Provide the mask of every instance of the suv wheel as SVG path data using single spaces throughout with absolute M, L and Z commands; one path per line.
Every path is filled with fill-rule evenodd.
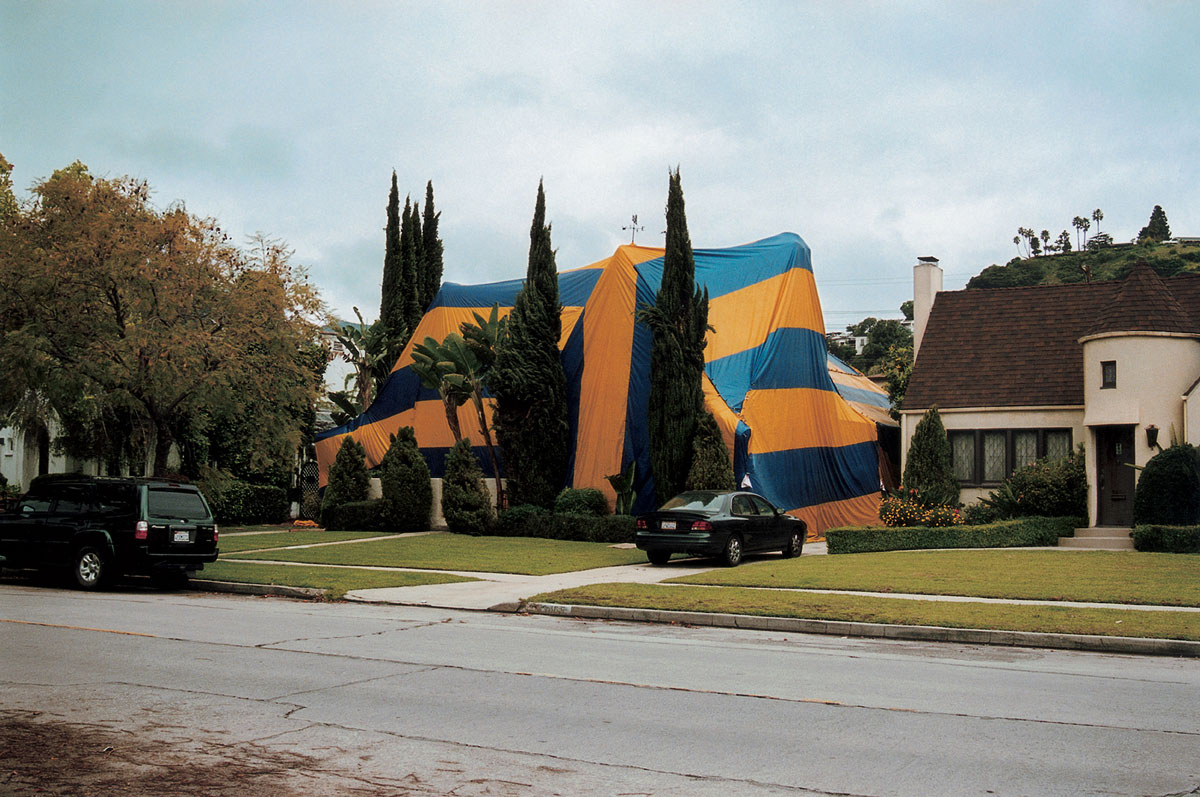
M 98 588 L 106 581 L 108 574 L 108 563 L 99 549 L 88 545 L 77 550 L 74 562 L 73 575 L 76 583 L 80 588 L 89 590 Z

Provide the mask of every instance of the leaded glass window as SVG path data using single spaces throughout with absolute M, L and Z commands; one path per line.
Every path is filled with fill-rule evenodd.
M 996 482 L 1001 481 L 1007 476 L 1006 435 L 1004 431 L 984 432 L 983 439 L 983 482 Z

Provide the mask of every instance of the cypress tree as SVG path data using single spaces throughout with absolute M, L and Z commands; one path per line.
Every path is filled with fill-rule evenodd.
M 685 486 L 687 490 L 731 490 L 737 488 L 731 462 L 731 457 L 714 416 L 706 410 L 700 414 L 694 439 L 692 461 Z
M 324 493 L 321 510 L 322 525 L 328 525 L 336 508 L 347 503 L 367 500 L 369 492 L 369 476 L 365 462 L 366 453 L 364 447 L 352 437 L 347 434 L 329 470 L 329 480 Z
M 443 270 L 443 244 L 438 235 L 438 224 L 440 213 L 435 211 L 432 182 L 428 180 L 427 184 L 422 227 L 423 282 L 422 307 L 428 308 L 440 288 Z
M 402 229 L 398 199 L 397 176 L 393 170 L 387 210 L 387 223 L 385 235 L 385 255 L 381 291 L 380 319 L 384 324 L 385 336 L 391 343 L 388 352 L 389 368 L 398 357 L 403 344 L 400 340 L 405 329 L 405 309 L 407 301 L 404 293 L 406 284 L 403 278 L 403 266 Z
M 418 323 L 429 303 L 425 298 L 425 266 L 424 245 L 421 214 L 419 203 L 413 202 L 411 214 L 412 236 L 414 251 L 414 282 L 412 288 L 412 293 L 417 310 L 416 318 Z
M 417 233 L 413 226 L 414 213 L 408 196 L 406 200 L 401 219 L 402 280 L 404 284 L 403 320 L 409 337 L 420 319 L 421 310 L 417 293 L 418 279 L 418 259 L 416 237 Z
M 569 455 L 565 376 L 557 343 L 561 334 L 561 311 L 554 251 L 551 244 L 551 227 L 545 224 L 545 200 L 543 187 L 540 181 L 530 233 L 531 241 L 526 281 L 516 298 L 508 320 L 508 337 L 499 348 L 487 386 L 497 400 L 496 419 L 497 431 L 504 458 L 511 505 L 530 504 L 551 508 L 564 482 Z
M 913 433 L 903 475 L 903 484 L 905 488 L 916 490 L 915 501 L 922 506 L 958 505 L 959 486 L 953 475 L 949 442 L 936 405 L 927 411 Z
M 426 461 L 419 451 L 413 428 L 408 425 L 392 436 L 389 448 L 379 466 L 382 494 L 381 515 L 385 528 L 398 531 L 422 531 L 429 528 L 432 497 L 430 474 Z
M 650 389 L 648 407 L 649 452 L 656 499 L 659 504 L 683 490 L 692 460 L 694 438 L 700 413 L 704 412 L 702 387 L 703 357 L 708 309 L 708 293 L 696 287 L 694 258 L 687 227 L 679 168 L 671 173 L 666 211 L 666 245 L 662 280 L 654 308 L 643 308 L 638 317 L 650 326 L 653 334 L 650 367 Z
M 493 520 L 490 495 L 483 481 L 483 474 L 471 449 L 469 440 L 464 439 L 458 441 L 446 454 L 442 487 L 442 512 L 450 532 L 477 535 L 485 534 L 491 529 Z

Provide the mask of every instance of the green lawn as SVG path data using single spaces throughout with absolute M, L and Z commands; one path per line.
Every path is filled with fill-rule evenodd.
M 637 549 L 617 549 L 603 543 L 591 543 L 516 537 L 475 537 L 446 533 L 296 550 L 274 551 L 246 554 L 237 558 L 280 560 L 313 563 L 402 567 L 541 575 L 644 562 L 645 554 Z
M 318 588 L 327 590 L 328 599 L 340 599 L 348 591 L 358 589 L 411 586 L 469 581 L 474 579 L 441 573 L 392 572 L 359 569 L 240 563 L 219 561 L 205 566 L 194 578 L 234 582 Z
M 916 551 L 804 557 L 784 561 L 778 558 L 671 580 L 691 584 L 793 588 L 807 588 L 1092 602 L 1200 606 L 1200 555 L 1096 551 L 1047 551 L 965 550 L 957 551 Z
M 739 614 L 906 625 L 925 625 L 946 627 L 1195 640 L 1200 640 L 1200 613 L 1139 610 L 1085 609 L 1062 606 L 1026 606 L 961 602 L 945 602 L 776 591 L 731 587 L 698 587 L 627 584 L 603 584 L 540 594 L 529 601 L 571 604 Z
M 296 545 L 306 545 L 377 537 L 382 535 L 376 532 L 334 532 L 318 530 L 299 530 L 280 533 L 239 534 L 235 536 L 222 533 L 219 542 L 219 548 L 222 555 L 258 549 L 278 548 Z

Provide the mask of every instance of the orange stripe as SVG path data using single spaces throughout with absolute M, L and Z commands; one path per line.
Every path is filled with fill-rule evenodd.
M 770 333 L 782 328 L 797 328 L 812 329 L 824 334 L 824 323 L 812 273 L 804 268 L 793 268 L 785 273 L 710 300 L 708 321 L 715 331 L 708 333 L 705 360 L 710 361 L 762 345 Z
M 742 418 L 754 432 L 750 437 L 749 454 L 815 447 L 838 447 L 876 441 L 877 435 L 875 425 L 856 412 L 835 392 L 803 388 L 749 391 L 743 405 Z
M 880 526 L 879 512 L 881 497 L 877 492 L 866 495 L 839 501 L 835 501 L 791 511 L 788 513 L 806 521 L 810 538 L 815 535 L 823 536 L 826 529 L 843 526 Z

